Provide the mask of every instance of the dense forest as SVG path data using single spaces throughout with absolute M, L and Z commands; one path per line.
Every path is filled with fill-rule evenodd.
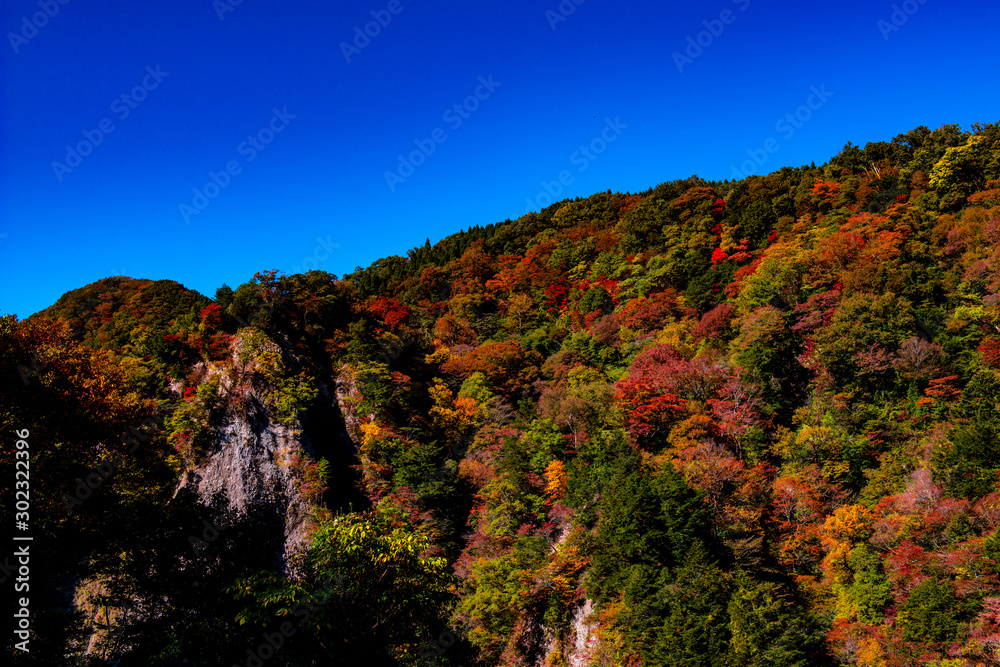
M 888 141 L 846 146 L 829 161 L 732 181 L 678 180 L 636 194 L 607 192 L 554 204 L 537 213 L 464 231 L 339 277 L 319 271 L 290 276 L 264 270 L 234 289 L 223 284 L 210 299 L 174 282 L 111 277 L 73 291 L 30 319 L 0 318 L 0 417 L 5 467 L 15 469 L 14 432 L 30 431 L 32 565 L 30 654 L 9 648 L 11 664 L 294 667 L 325 665 L 625 667 L 1000 666 L 1000 126 L 917 128 Z M 3 477 L 4 499 L 15 498 L 12 473 Z

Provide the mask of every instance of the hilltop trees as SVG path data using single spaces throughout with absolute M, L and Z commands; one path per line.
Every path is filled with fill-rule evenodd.
M 337 278 L 319 270 L 288 277 L 266 270 L 235 288 L 219 287 L 214 303 L 174 283 L 109 279 L 67 294 L 41 317 L 2 323 L 7 425 L 28 414 L 54 450 L 39 453 L 37 464 L 52 491 L 72 484 L 117 430 L 156 414 L 184 441 L 213 445 L 213 420 L 239 403 L 207 369 L 244 368 L 242 406 L 271 405 L 275 420 L 335 440 L 339 466 L 299 461 L 317 513 L 316 532 L 290 571 L 241 553 L 238 540 L 208 567 L 171 569 L 172 546 L 154 559 L 152 545 L 171 536 L 190 507 L 157 508 L 177 482 L 160 438 L 123 464 L 124 475 L 93 496 L 101 514 L 60 519 L 57 501 L 41 513 L 52 535 L 82 535 L 121 585 L 105 597 L 124 604 L 150 562 L 147 591 L 210 590 L 217 603 L 185 625 L 182 611 L 159 609 L 172 628 L 168 642 L 142 641 L 147 621 L 127 625 L 131 659 L 162 662 L 215 641 L 220 659 L 274 618 L 326 591 L 324 605 L 302 622 L 301 642 L 275 656 L 275 664 L 304 665 L 334 655 L 384 664 L 587 665 L 937 665 L 953 667 L 996 663 L 1000 590 L 997 437 L 1000 426 L 1000 129 L 993 125 L 915 130 L 861 147 L 849 143 L 830 161 L 719 184 L 691 176 L 638 193 L 597 193 L 494 225 L 477 226 Z M 133 544 L 92 545 L 113 519 L 138 531 Z M 67 644 L 84 634 L 68 621 L 59 632 Z M 194 610 L 196 595 L 175 593 L 179 610 Z M 67 577 L 78 569 L 52 556 Z

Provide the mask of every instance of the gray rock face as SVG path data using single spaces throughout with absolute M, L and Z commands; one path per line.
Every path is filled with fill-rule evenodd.
M 586 599 L 583 604 L 574 610 L 571 626 L 572 636 L 572 643 L 567 654 L 567 662 L 570 667 L 585 667 L 590 664 L 596 647 L 596 638 L 593 634 L 596 624 L 589 618 L 593 612 L 593 604 L 590 599 Z
M 336 378 L 335 387 L 335 396 L 344 422 L 345 434 L 351 445 L 356 449 L 361 444 L 360 420 L 352 404 L 359 396 L 355 374 L 344 368 Z
M 311 515 L 311 504 L 299 490 L 302 478 L 295 465 L 316 453 L 297 419 L 289 427 L 279 421 L 268 398 L 274 387 L 261 386 L 253 354 L 247 354 L 247 343 L 242 337 L 235 337 L 230 359 L 222 364 L 195 369 L 202 382 L 218 375 L 220 395 L 224 395 L 226 406 L 222 420 L 214 425 L 211 449 L 183 472 L 175 494 L 194 493 L 202 504 L 215 506 L 230 517 L 252 523 L 268 534 L 266 542 L 279 542 L 284 546 L 279 556 L 283 568 L 295 553 L 307 546 Z M 277 345 L 269 340 L 265 350 L 277 352 Z
M 201 424 L 208 434 L 179 476 L 173 495 L 176 502 L 194 501 L 205 507 L 218 536 L 235 524 L 252 534 L 254 547 L 289 577 L 298 577 L 294 556 L 308 547 L 315 516 L 315 498 L 304 491 L 303 465 L 315 459 L 318 445 L 329 456 L 338 455 L 349 461 L 356 450 L 349 432 L 356 433 L 356 420 L 346 425 L 337 407 L 340 402 L 348 410 L 351 403 L 343 398 L 356 393 L 351 379 L 336 383 L 336 392 L 320 382 L 320 395 L 328 407 L 324 421 L 310 425 L 297 418 L 281 420 L 276 403 L 281 392 L 266 379 L 280 376 L 273 368 L 282 353 L 278 345 L 261 333 L 244 331 L 233 339 L 228 358 L 220 361 L 196 363 L 185 379 L 173 381 L 168 389 L 179 401 L 188 385 L 217 387 L 213 409 L 206 409 Z M 108 627 L 125 618 L 126 611 L 105 608 L 91 599 L 107 592 L 107 582 L 97 577 L 69 583 L 72 593 L 69 603 L 90 621 L 89 633 L 82 647 L 84 655 L 100 655 L 109 635 Z M 168 600 L 135 598 L 128 607 L 131 614 L 152 615 Z M 206 542 L 204 556 L 184 550 L 178 555 L 182 566 L 198 557 L 211 558 L 219 552 Z M 204 534 L 202 525 L 190 525 L 192 539 Z M 341 486 L 349 485 L 350 479 L 337 480 Z
M 226 498 L 226 511 L 239 518 L 248 518 L 265 526 L 282 525 L 283 563 L 306 544 L 310 505 L 297 490 L 299 479 L 290 464 L 296 457 L 312 453 L 307 438 L 297 429 L 268 421 L 263 423 L 238 417 L 219 427 L 215 449 L 202 462 L 186 471 L 176 493 L 194 492 L 206 506 L 218 497 Z

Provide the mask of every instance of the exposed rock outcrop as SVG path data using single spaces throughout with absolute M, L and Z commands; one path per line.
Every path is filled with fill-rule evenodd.
M 268 420 L 249 419 L 238 416 L 218 427 L 216 447 L 201 463 L 185 471 L 176 493 L 194 492 L 206 506 L 220 496 L 226 499 L 228 512 L 237 517 L 250 518 L 264 526 L 281 525 L 284 551 L 281 555 L 283 563 L 296 551 L 306 545 L 310 510 L 310 504 L 298 491 L 299 480 L 290 464 L 296 457 L 312 453 L 308 439 L 301 430 Z
M 283 568 L 294 553 L 307 546 L 312 505 L 300 489 L 303 479 L 297 464 L 317 455 L 312 443 L 298 417 L 291 420 L 280 420 L 271 397 L 277 388 L 262 382 L 261 353 L 281 354 L 277 344 L 256 331 L 252 344 L 245 336 L 235 336 L 231 349 L 231 357 L 224 362 L 194 369 L 202 384 L 218 376 L 219 397 L 222 402 L 222 416 L 212 427 L 211 447 L 183 471 L 175 494 L 195 493 L 202 504 L 209 505 L 223 498 L 225 503 L 220 509 L 228 515 L 260 526 L 262 531 L 280 531 L 280 535 L 266 535 L 284 546 L 278 556 Z

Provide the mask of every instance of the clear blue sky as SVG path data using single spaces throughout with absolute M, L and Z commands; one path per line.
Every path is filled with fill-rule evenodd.
M 772 138 L 779 147 L 754 173 L 827 160 L 845 144 L 889 139 L 916 126 L 1000 121 L 998 3 L 968 0 L 911 0 L 893 17 L 893 2 L 857 1 L 814 3 L 750 0 L 693 2 L 573 0 L 552 0 L 493 2 L 355 0 L 282 3 L 266 0 L 176 2 L 9 0 L 3 4 L 2 145 L 0 149 L 0 312 L 28 316 L 72 289 L 109 275 L 173 279 L 211 296 L 224 281 L 234 287 L 262 269 L 320 269 L 339 274 L 464 228 L 519 217 L 565 171 L 561 196 L 586 196 L 606 189 L 635 192 L 690 174 L 722 180 Z M 410 172 L 398 159 L 419 148 L 435 150 Z M 775 123 L 811 101 L 798 128 Z M 207 189 L 215 198 L 202 200 L 193 193 L 211 183 L 210 172 L 226 187 Z M 368 25 L 373 37 L 352 43 L 373 14 L 387 25 Z M 677 61 L 701 31 L 702 52 L 691 46 L 691 61 Z M 387 170 L 406 177 L 387 183 Z M 830 96 L 810 97 L 813 85 Z

